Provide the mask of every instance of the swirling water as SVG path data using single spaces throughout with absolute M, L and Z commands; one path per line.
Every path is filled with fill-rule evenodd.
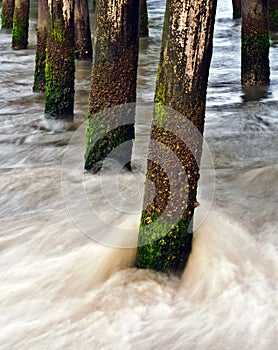
M 166 276 L 149 271 L 132 268 L 135 256 L 135 249 L 117 249 L 98 244 L 82 233 L 68 212 L 64 199 L 61 181 L 62 160 L 70 140 L 86 119 L 91 65 L 86 62 L 77 62 L 76 82 L 75 121 L 67 124 L 45 120 L 43 114 L 44 104 L 43 95 L 32 93 L 35 46 L 35 9 L 32 5 L 29 49 L 15 52 L 11 48 L 11 33 L 3 29 L 0 33 L 0 74 L 1 80 L 0 93 L 0 175 L 1 179 L 0 292 L 1 301 L 0 324 L 0 349 L 167 349 L 230 350 L 239 349 L 274 350 L 277 346 L 278 315 L 277 192 L 277 127 L 278 105 L 278 36 L 273 33 L 271 44 L 271 84 L 268 88 L 243 90 L 240 85 L 240 21 L 232 21 L 231 1 L 219 0 L 214 40 L 214 51 L 208 87 L 205 139 L 212 154 L 215 168 L 215 190 L 213 203 L 206 220 L 194 235 L 193 249 L 187 266 L 181 279 Z M 163 1 L 149 0 L 150 38 L 141 40 L 138 86 L 138 102 L 152 102 L 164 9 Z M 128 217 L 119 215 L 112 224 L 125 221 L 130 230 L 137 230 L 139 214 Z M 107 225 L 92 221 L 93 230 L 100 235 L 106 235 Z M 96 193 L 98 211 L 108 218 L 110 214 L 98 199 L 101 193 Z M 73 167 L 82 164 L 82 159 L 73 159 Z M 136 190 L 129 181 L 130 194 Z M 73 199 L 78 199 L 79 193 L 73 192 Z

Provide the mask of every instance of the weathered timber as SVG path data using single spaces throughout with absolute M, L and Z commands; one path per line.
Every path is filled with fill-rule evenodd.
M 48 29 L 48 0 L 38 0 L 38 13 L 37 36 L 37 44 L 36 49 L 35 68 L 34 79 L 33 92 L 44 92 L 46 83 L 45 78 L 46 52 L 47 33 Z
M 232 0 L 233 8 L 233 19 L 236 19 L 241 18 L 241 0 Z
M 273 31 L 278 31 L 278 0 L 269 0 L 268 5 L 269 22 L 270 30 Z
M 196 204 L 197 187 L 199 176 L 199 167 L 202 150 L 202 135 L 204 128 L 207 83 L 212 53 L 212 42 L 216 8 L 216 0 L 198 0 L 194 1 L 182 0 L 167 0 L 161 51 L 156 84 L 155 101 L 155 109 L 151 131 L 151 141 L 148 162 L 144 202 L 139 235 L 136 266 L 143 268 L 149 268 L 168 273 L 180 273 L 184 267 L 191 249 L 192 231 L 192 220 Z M 153 186 L 155 195 L 153 199 Z
M 75 39 L 75 47 L 76 59 L 83 60 L 87 60 L 92 61 L 92 43 L 89 16 L 88 0 L 75 0 L 74 5 L 74 17 Z
M 74 87 L 75 65 L 74 38 L 74 0 L 52 0 L 48 2 L 49 7 L 47 44 L 46 55 L 46 67 L 45 71 L 46 83 L 46 89 L 45 110 L 46 116 L 58 118 L 69 118 L 73 116 L 74 100 Z
M 28 38 L 29 20 L 29 16 L 30 0 L 15 0 L 14 12 L 13 17 L 12 40 L 12 48 L 18 50 L 22 49 L 26 49 L 28 46 Z
M 96 4 L 97 0 L 92 0 L 92 10 L 94 14 L 96 10 Z
M 136 101 L 136 88 L 138 57 L 139 29 L 139 0 L 126 0 L 122 1 L 112 0 L 98 0 L 96 4 L 96 40 L 94 65 L 92 71 L 92 75 L 89 102 L 89 115 L 87 133 L 87 145 L 85 157 L 85 169 L 95 172 L 99 171 L 101 167 L 101 162 L 115 146 L 114 139 L 130 140 L 134 138 L 134 106 L 125 107 L 127 124 L 125 131 L 121 130 L 123 136 L 118 135 L 119 128 L 111 132 L 109 124 L 116 125 L 117 115 L 113 113 L 110 114 L 111 122 L 107 121 L 103 130 L 104 134 L 109 131 L 109 133 L 96 143 L 96 130 L 100 129 L 98 124 L 104 125 L 103 121 L 96 114 L 108 108 L 124 104 L 129 104 Z M 132 142 L 129 148 L 124 151 L 123 159 L 130 163 L 132 148 Z M 120 126 L 124 122 L 121 119 Z
M 4 29 L 11 29 L 13 26 L 13 16 L 14 10 L 15 0 L 3 0 L 2 3 L 2 15 L 1 13 L 2 27 Z
M 243 86 L 268 85 L 270 81 L 269 52 L 270 43 L 269 40 L 269 27 L 267 6 L 268 0 L 242 0 L 242 21 L 241 44 L 241 82 Z
M 140 32 L 139 36 L 142 37 L 148 37 L 149 35 L 149 24 L 148 15 L 147 0 L 141 0 L 140 3 Z

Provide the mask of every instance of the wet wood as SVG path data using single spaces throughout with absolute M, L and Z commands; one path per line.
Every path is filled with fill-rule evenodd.
M 30 0 L 15 0 L 14 14 L 13 17 L 12 40 L 12 45 L 13 49 L 26 49 L 28 46 L 28 38 L 29 20 L 29 16 Z
M 191 248 L 192 230 L 192 221 L 194 210 L 197 204 L 196 195 L 202 146 L 202 134 L 204 129 L 206 94 L 209 70 L 212 53 L 212 44 L 216 7 L 216 0 L 201 0 L 193 1 L 167 0 L 161 52 L 157 78 L 155 98 L 156 105 L 151 132 L 151 144 L 150 148 L 143 210 L 139 235 L 139 246 L 137 254 L 137 266 L 167 272 L 181 273 L 185 265 Z M 155 188 L 155 195 L 152 202 L 153 184 Z M 164 145 L 161 150 L 157 149 L 157 145 Z M 161 166 L 165 173 L 161 172 Z
M 48 29 L 48 0 L 38 0 L 38 13 L 37 36 L 36 56 L 33 92 L 45 92 L 45 74 L 46 52 L 47 33 Z
M 1 13 L 2 27 L 4 29 L 11 29 L 13 26 L 13 18 L 14 10 L 15 0 L 2 0 L 2 15 Z
M 269 0 L 268 5 L 269 23 L 271 31 L 278 32 L 278 0 Z
M 268 85 L 270 80 L 269 51 L 270 46 L 269 37 L 268 5 L 268 0 L 242 0 L 242 22 L 241 45 L 241 83 L 245 86 L 264 85 Z
M 76 59 L 83 60 L 92 60 L 92 44 L 90 24 L 89 17 L 89 13 L 88 0 L 75 0 L 74 5 L 75 42 Z
M 96 164 L 107 155 L 108 150 L 111 150 L 113 142 L 107 147 L 107 139 L 104 143 L 98 142 L 97 151 L 94 144 L 95 140 L 95 133 L 94 129 L 98 127 L 98 123 L 103 124 L 102 119 L 95 116 L 97 113 L 118 105 L 131 103 L 136 101 L 136 88 L 138 57 L 139 33 L 139 0 L 98 0 L 96 4 L 96 28 L 95 33 L 96 37 L 95 56 L 92 74 L 90 95 L 89 102 L 89 121 L 87 133 L 87 149 L 85 157 L 85 168 L 88 170 L 94 168 L 96 172 L 99 168 Z M 123 139 L 130 139 L 134 138 L 134 127 L 130 127 L 130 124 L 134 123 L 134 106 L 125 111 L 128 125 L 124 134 Z M 130 146 L 127 157 L 130 161 L 132 148 Z M 106 124 L 108 131 L 110 123 L 108 120 Z M 117 118 L 116 114 L 110 118 Z M 113 135 L 110 139 L 114 139 Z
M 141 0 L 140 3 L 140 37 L 148 37 L 149 35 L 149 24 L 148 15 L 147 0 Z
M 47 116 L 59 118 L 73 118 L 74 96 L 74 82 L 75 66 L 74 37 L 74 0 L 50 0 L 48 3 L 49 7 L 47 44 L 46 67 L 45 73 L 46 75 L 46 89 L 45 112 Z
M 237 19 L 241 18 L 241 0 L 232 0 L 233 8 L 233 19 Z

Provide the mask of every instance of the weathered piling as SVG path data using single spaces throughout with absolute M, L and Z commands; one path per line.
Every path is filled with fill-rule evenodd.
M 269 51 L 270 44 L 269 39 L 268 3 L 268 0 L 242 0 L 242 21 L 241 44 L 241 82 L 243 86 L 262 85 L 268 85 L 270 80 Z
M 96 9 L 96 4 L 97 0 L 92 0 L 92 12 L 95 13 Z
M 13 18 L 14 10 L 15 0 L 3 0 L 2 3 L 2 13 L 1 15 L 2 25 L 1 25 L 3 29 L 11 29 L 13 26 Z
M 29 20 L 29 16 L 30 0 L 15 0 L 14 12 L 13 17 L 12 40 L 12 48 L 15 49 L 26 49 L 28 46 L 28 38 Z
M 149 35 L 149 24 L 148 15 L 147 0 L 141 0 L 140 3 L 140 32 L 139 36 L 142 37 L 148 37 Z
M 33 92 L 45 92 L 45 75 L 46 53 L 47 32 L 48 30 L 48 0 L 38 0 L 38 12 L 37 35 L 37 44 L 36 49 L 35 68 L 34 79 Z
M 270 30 L 273 31 L 278 31 L 278 1 L 276 0 L 269 0 L 268 5 L 269 22 Z
M 92 44 L 90 24 L 89 17 L 89 13 L 88 0 L 75 0 L 74 5 L 74 17 L 75 39 L 75 47 L 76 59 L 83 60 L 92 60 Z
M 74 32 L 74 0 L 51 0 L 47 2 L 49 7 L 47 44 L 46 55 L 46 67 L 45 71 L 46 83 L 46 91 L 45 110 L 46 116 L 49 116 L 59 118 L 68 118 L 73 116 L 74 100 L 74 85 L 75 67 Z
M 143 268 L 149 268 L 165 272 L 180 273 L 184 267 L 191 249 L 192 231 L 192 221 L 194 210 L 197 204 L 196 199 L 197 187 L 199 176 L 199 167 L 202 149 L 202 135 L 204 128 L 206 94 L 209 70 L 212 53 L 212 42 L 216 8 L 216 0 L 167 0 L 161 52 L 156 85 L 155 100 L 156 104 L 151 131 L 151 142 L 148 160 L 147 177 L 144 202 L 144 209 L 142 213 L 137 254 L 137 266 Z M 154 200 L 152 194 L 154 190 Z
M 232 0 L 233 8 L 233 19 L 236 19 L 241 18 L 241 0 Z
M 93 65 L 89 103 L 89 115 L 87 133 L 87 145 L 85 157 L 85 169 L 97 172 L 101 167 L 101 161 L 105 159 L 106 155 L 116 146 L 112 140 L 120 139 L 125 140 L 134 138 L 134 107 L 126 108 L 128 124 L 125 128 L 120 130 L 121 136 L 117 131 L 107 134 L 102 140 L 95 140 L 97 130 L 103 122 L 96 114 L 108 108 L 123 104 L 128 104 L 136 101 L 136 88 L 138 57 L 139 27 L 139 0 L 126 0 L 122 1 L 112 0 L 97 0 L 96 7 L 96 40 L 94 66 Z M 130 161 L 132 149 L 130 145 L 124 158 Z M 103 132 L 105 135 L 109 128 L 109 122 L 104 127 Z M 117 118 L 117 115 L 111 115 L 111 118 Z

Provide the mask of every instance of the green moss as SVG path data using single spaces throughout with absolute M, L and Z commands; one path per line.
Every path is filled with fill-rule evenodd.
M 35 62 L 35 69 L 34 80 L 33 91 L 36 92 L 43 92 L 45 91 L 46 77 L 45 79 L 46 71 L 45 67 L 46 65 L 46 53 L 45 49 L 42 49 L 42 52 L 38 52 L 38 48 L 37 46 L 37 50 Z M 48 73 L 46 74 L 49 74 L 49 66 L 48 69 Z
M 13 25 L 13 21 L 14 5 L 14 1 L 6 1 L 6 2 L 2 4 L 2 12 L 1 16 L 2 22 L 2 28 L 8 29 L 12 29 Z
M 28 44 L 28 21 L 19 21 L 16 19 L 15 18 L 13 22 L 12 37 L 12 47 L 15 49 L 23 49 L 27 48 Z
M 167 273 L 178 273 L 183 270 L 184 267 L 191 249 L 192 234 L 188 234 L 188 225 L 183 221 L 178 222 L 176 225 L 170 224 L 160 219 L 148 220 L 148 218 L 142 218 L 139 234 L 139 246 L 137 250 L 137 258 L 136 265 L 141 268 L 148 268 Z
M 140 24 L 144 25 L 142 26 L 147 26 L 148 24 L 148 15 L 149 14 L 145 13 L 140 17 Z
M 140 37 L 147 37 L 149 33 L 148 24 L 149 26 L 148 13 L 147 9 L 145 6 L 140 12 Z
M 88 115 L 88 124 L 86 132 L 86 142 L 85 163 L 84 168 L 85 170 L 89 170 L 94 167 L 94 164 L 98 163 L 102 158 L 103 160 L 102 154 L 102 150 L 105 146 L 105 144 L 106 140 L 103 140 L 101 145 L 96 150 L 94 146 L 98 138 L 96 135 L 100 135 L 104 136 L 105 134 L 105 130 L 104 126 L 99 123 L 93 123 L 90 115 Z
M 235 10 L 234 8 L 233 15 L 233 19 L 237 19 L 241 18 L 241 10 L 237 8 Z
M 73 114 L 74 92 L 74 86 L 73 88 L 74 80 L 74 72 L 75 70 L 74 57 L 71 59 L 62 63 L 57 64 L 57 61 L 51 57 L 50 59 L 46 54 L 45 75 L 46 87 L 45 108 L 45 112 L 47 116 L 69 116 Z
M 252 52 L 259 52 L 264 51 L 269 49 L 270 45 L 269 36 L 269 32 L 262 32 L 258 33 L 255 34 L 253 33 L 247 35 L 246 34 L 242 40 L 242 47 L 244 50 L 248 50 L 249 47 L 252 47 Z
M 155 98 L 155 103 L 164 105 L 165 103 L 165 98 L 166 88 L 165 84 L 161 83 L 159 83 L 157 87 Z
M 120 126 L 112 130 L 107 131 L 104 125 L 105 116 L 102 121 L 102 115 L 105 115 L 101 113 L 94 118 L 89 116 L 88 126 L 86 132 L 86 145 L 85 160 L 85 164 L 84 168 L 94 172 L 98 172 L 101 168 L 103 162 L 109 154 L 112 151 L 118 146 L 125 143 L 127 141 L 134 139 L 134 124 L 128 124 Z M 127 159 L 130 159 L 131 154 L 127 158 L 124 153 L 120 154 L 118 159 L 119 161 Z M 110 115 L 112 116 L 113 110 Z
M 51 34 L 50 34 L 53 38 L 55 40 L 59 43 L 62 44 L 64 40 L 64 35 L 62 31 L 63 30 L 59 30 L 54 28 Z
M 167 123 L 167 119 L 169 116 L 169 114 L 165 105 L 161 104 L 155 104 L 155 113 L 154 117 L 155 119 L 155 123 L 157 126 L 166 127 Z
M 3 14 L 3 12 L 1 16 L 2 24 L 2 28 L 5 29 L 3 28 L 7 29 L 11 29 L 13 26 L 13 18 L 12 14 L 8 13 Z
M 97 0 L 92 0 L 92 10 L 94 14 L 96 10 L 96 8 Z
M 246 35 L 242 38 L 242 85 L 265 85 L 269 83 L 269 77 L 270 73 L 269 64 L 269 51 L 270 45 L 269 36 L 269 32 L 262 32 L 258 33 L 253 33 Z
M 156 104 L 165 105 L 166 103 L 166 86 L 165 84 L 161 82 L 161 68 L 159 65 L 157 73 L 156 85 L 155 102 Z
M 42 62 L 39 62 L 39 60 L 37 56 L 36 57 L 36 69 L 34 82 L 33 89 L 34 92 L 44 92 L 45 90 L 45 71 L 43 68 Z
M 270 8 L 269 11 L 269 22 L 271 30 L 273 30 L 278 31 L 278 9 L 276 9 Z

